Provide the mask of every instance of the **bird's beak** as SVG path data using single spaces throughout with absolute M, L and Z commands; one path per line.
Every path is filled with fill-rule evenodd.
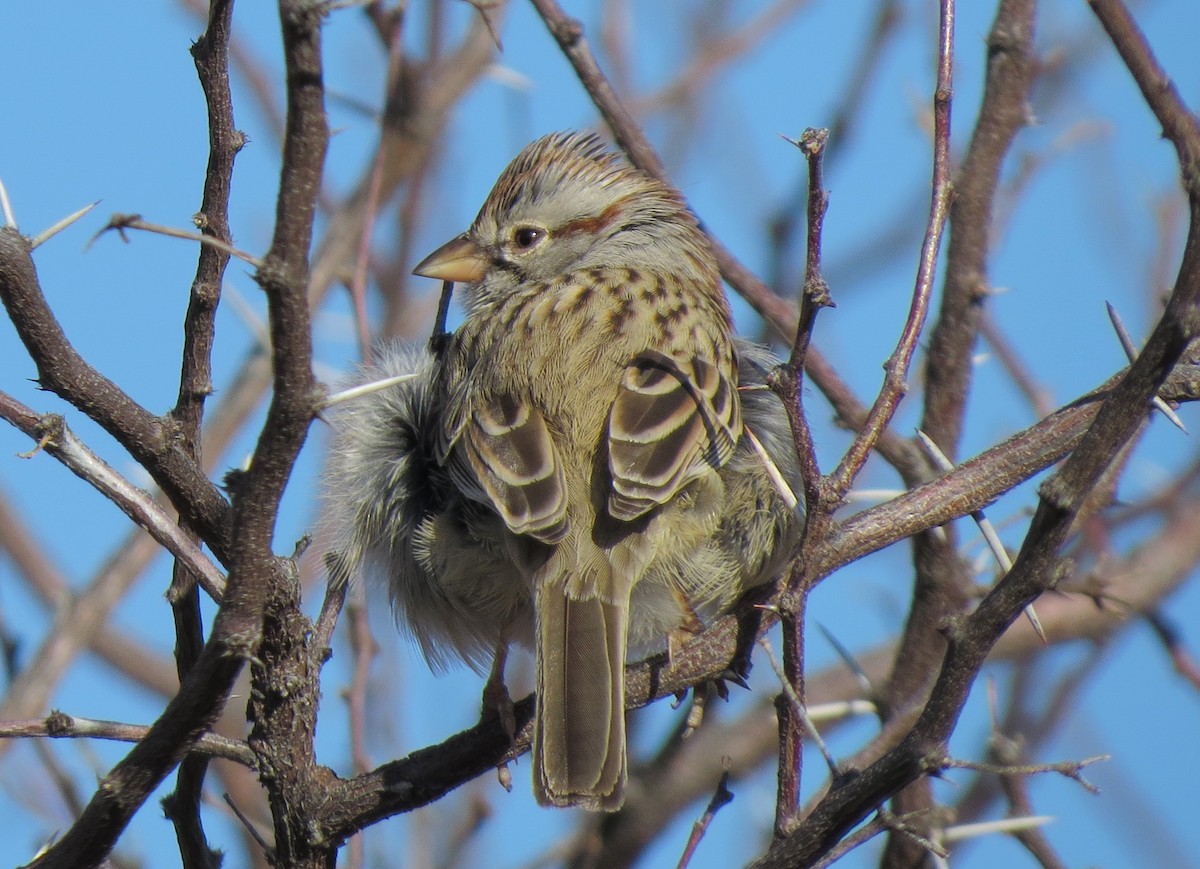
M 436 250 L 417 265 L 413 272 L 417 275 L 458 283 L 473 283 L 481 280 L 486 273 L 491 263 L 477 243 L 465 233 L 456 237 Z

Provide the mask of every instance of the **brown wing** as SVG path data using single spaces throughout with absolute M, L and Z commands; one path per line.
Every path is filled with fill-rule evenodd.
M 530 535 L 546 543 L 557 543 L 566 533 L 566 489 L 561 461 L 542 414 L 535 406 L 511 395 L 503 394 L 473 400 L 457 432 L 457 444 L 465 455 L 479 486 L 513 533 Z
M 709 360 L 696 356 L 682 362 L 659 352 L 647 352 L 638 357 L 624 372 L 608 425 L 609 466 L 613 488 L 608 500 L 609 513 L 617 519 L 631 520 L 672 499 L 679 490 L 710 467 L 719 468 L 730 458 L 743 428 L 735 382 Z

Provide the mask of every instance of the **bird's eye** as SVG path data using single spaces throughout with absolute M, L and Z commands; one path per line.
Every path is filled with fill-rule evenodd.
M 530 226 L 524 226 L 518 228 L 514 231 L 513 238 L 515 245 L 522 250 L 529 250 L 538 244 L 546 234 L 544 230 L 538 227 Z

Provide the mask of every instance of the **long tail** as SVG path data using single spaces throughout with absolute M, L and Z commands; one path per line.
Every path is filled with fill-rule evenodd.
M 617 810 L 623 803 L 627 770 L 624 707 L 624 665 L 627 637 L 628 605 L 615 605 L 596 598 L 582 600 L 569 598 L 562 583 L 541 583 L 536 592 L 537 635 L 536 646 L 538 681 L 533 755 L 535 796 L 542 805 L 570 806 L 579 805 L 592 810 Z

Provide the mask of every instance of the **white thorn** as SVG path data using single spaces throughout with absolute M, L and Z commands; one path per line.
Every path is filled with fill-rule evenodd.
M 4 218 L 4 225 L 11 228 L 16 228 L 16 222 L 6 188 L 1 178 L 0 180 L 0 210 L 2 210 Z
M 359 385 L 330 395 L 326 400 L 325 407 L 329 407 L 338 403 L 358 398 L 385 389 L 394 385 L 416 379 L 419 375 L 415 373 L 399 375 Z
M 30 240 L 31 249 L 35 249 L 45 242 L 83 217 L 99 204 L 99 199 L 60 220 Z
M 798 504 L 798 500 L 795 494 L 784 478 L 778 467 L 768 454 L 761 443 L 749 428 L 745 426 L 744 430 L 752 445 L 758 454 L 769 478 L 790 509 L 794 510 Z
M 952 842 L 994 833 L 1009 833 L 1018 832 L 1043 826 L 1055 820 L 1055 816 L 1025 816 L 1027 817 L 1010 818 L 984 822 L 957 825 L 944 829 L 944 841 Z

